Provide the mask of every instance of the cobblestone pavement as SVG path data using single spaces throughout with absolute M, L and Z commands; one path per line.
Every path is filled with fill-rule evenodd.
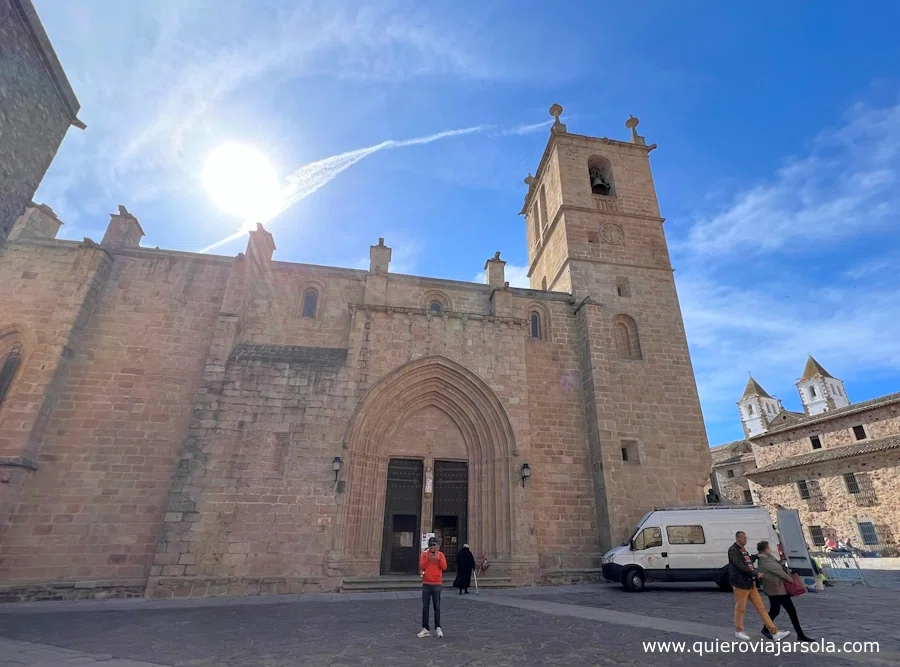
M 854 641 L 879 641 L 882 651 L 900 652 L 900 614 L 897 610 L 896 593 L 888 590 L 841 585 L 819 593 L 808 593 L 794 600 L 800 622 L 806 634 L 815 639 L 822 638 L 837 642 Z M 619 586 L 609 584 L 605 594 L 580 593 L 544 596 L 543 600 L 618 611 L 625 610 L 648 617 L 698 623 L 730 624 L 733 615 L 733 594 L 719 591 L 715 586 L 651 586 L 639 594 L 629 593 Z M 749 630 L 763 627 L 753 607 L 749 604 L 745 616 L 745 627 Z M 780 629 L 793 630 L 789 619 L 784 611 L 775 620 Z
M 568 667 L 652 664 L 656 667 L 687 665 L 746 666 L 754 657 L 749 653 L 705 655 L 678 653 L 647 655 L 641 643 L 647 641 L 713 642 L 716 638 L 731 641 L 731 595 L 714 591 L 662 589 L 631 595 L 611 585 L 494 591 L 460 597 L 445 589 L 443 609 L 445 638 L 418 639 L 420 603 L 417 593 L 331 596 L 291 596 L 189 601 L 124 600 L 0 605 L 0 667 L 44 667 L 66 665 L 101 665 L 108 667 L 280 667 L 307 665 L 327 667 L 416 665 L 420 667 L 556 665 Z M 819 666 L 825 658 L 830 666 L 897 664 L 900 653 L 887 654 L 886 638 L 871 635 L 893 631 L 891 651 L 897 650 L 896 632 L 883 617 L 898 618 L 885 597 L 859 588 L 839 590 L 839 595 L 803 596 L 800 614 L 837 624 L 850 616 L 859 632 L 847 632 L 848 638 L 881 640 L 882 654 L 861 656 L 766 655 L 765 665 Z M 810 624 L 810 632 L 823 629 L 822 624 Z

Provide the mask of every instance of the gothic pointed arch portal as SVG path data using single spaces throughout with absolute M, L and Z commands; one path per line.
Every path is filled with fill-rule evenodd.
M 410 362 L 398 368 L 377 383 L 367 394 L 356 411 L 345 438 L 348 462 L 347 492 L 344 510 L 343 544 L 336 545 L 344 558 L 373 572 L 380 557 L 390 443 L 393 436 L 411 416 L 428 407 L 435 407 L 450 417 L 462 433 L 468 456 L 469 472 L 468 495 L 469 517 L 468 536 L 473 549 L 493 559 L 504 560 L 510 556 L 512 549 L 513 512 L 511 486 L 511 475 L 516 451 L 514 434 L 505 410 L 490 387 L 469 370 L 444 357 L 432 356 Z

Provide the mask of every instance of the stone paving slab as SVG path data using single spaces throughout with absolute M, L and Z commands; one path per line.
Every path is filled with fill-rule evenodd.
M 116 659 L 112 655 L 104 654 L 91 655 L 67 649 L 59 648 L 52 646 L 12 640 L 0 639 L 0 667 L 64 667 L 68 666 L 107 667 L 169 667 L 153 663 Z
M 900 652 L 900 614 L 895 593 L 887 590 L 859 587 L 841 586 L 818 593 L 809 593 L 794 599 L 801 625 L 809 636 L 837 641 L 879 641 L 882 651 Z M 650 587 L 639 593 L 631 593 L 618 586 L 612 586 L 606 591 L 575 592 L 562 596 L 549 595 L 541 598 L 548 601 L 585 606 L 615 611 L 627 611 L 648 617 L 698 623 L 711 623 L 727 626 L 733 617 L 733 594 L 720 591 L 715 587 L 660 585 Z M 749 605 L 745 617 L 745 626 L 753 637 L 752 630 L 763 627 L 753 607 Z M 784 611 L 775 620 L 780 629 L 793 630 L 788 617 Z
M 421 593 L 417 591 L 350 593 L 321 593 L 242 596 L 225 596 L 189 599 L 158 599 L 136 598 L 95 600 L 43 601 L 19 603 L 0 603 L 0 614 L 41 613 L 56 613 L 62 611 L 90 611 L 176 609 L 230 606 L 249 606 L 294 603 L 337 602 L 354 602 L 372 600 L 401 600 L 420 599 Z M 512 596 L 516 597 L 581 593 L 605 590 L 610 584 L 585 584 L 548 587 L 544 586 L 486 590 L 478 592 L 480 596 Z
M 642 641 L 682 641 L 729 632 L 703 623 L 680 623 L 629 612 L 610 611 L 598 619 L 586 606 L 570 604 L 573 594 L 558 595 L 564 602 L 549 602 L 546 595 L 511 596 L 507 595 L 461 596 L 444 594 L 444 639 L 418 639 L 420 599 L 368 599 L 339 604 L 323 601 L 314 602 L 96 611 L 73 610 L 50 613 L 6 613 L 0 616 L 0 638 L 45 645 L 31 662 L 10 663 L 32 667 L 54 664 L 52 650 L 66 649 L 66 659 L 93 658 L 96 664 L 134 667 L 134 663 L 186 667 L 279 667 L 310 665 L 327 667 L 416 665 L 422 667 L 503 667 L 539 665 L 574 667 L 625 665 L 631 667 L 653 663 L 655 667 L 714 664 L 723 667 L 745 667 L 755 656 L 746 653 L 706 656 L 672 653 L 649 656 L 643 649 Z M 766 656 L 764 664 L 821 667 L 823 655 L 792 655 L 779 658 Z M 858 666 L 861 662 L 828 655 L 828 667 Z M 686 593 L 682 603 L 689 607 L 695 601 Z M 888 664 L 872 659 L 864 664 Z M 100 661 L 92 656 L 111 657 Z

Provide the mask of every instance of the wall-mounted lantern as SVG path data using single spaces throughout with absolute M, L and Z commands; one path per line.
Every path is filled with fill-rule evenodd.
M 338 478 L 342 465 L 342 459 L 339 455 L 333 458 L 332 466 L 335 477 L 335 483 L 337 483 Z
M 530 467 L 528 463 L 523 463 L 521 467 L 521 472 L 520 470 L 522 485 L 524 489 L 526 482 L 531 476 L 531 471 Z

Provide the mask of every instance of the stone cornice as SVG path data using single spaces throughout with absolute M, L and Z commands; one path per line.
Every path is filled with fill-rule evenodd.
M 480 320 L 524 327 L 530 326 L 529 321 L 523 318 L 506 317 L 455 311 L 444 311 L 440 313 L 434 313 L 427 309 L 421 308 L 351 303 L 347 305 L 352 315 L 358 311 L 367 312 L 376 312 L 392 314 L 401 314 L 418 315 L 433 318 L 453 318 L 467 320 Z

